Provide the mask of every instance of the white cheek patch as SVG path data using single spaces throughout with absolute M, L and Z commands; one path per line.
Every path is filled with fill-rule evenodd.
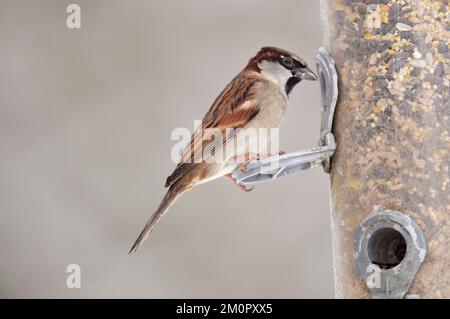
M 288 70 L 276 62 L 264 61 L 263 61 L 257 66 L 261 69 L 261 73 L 272 81 L 281 86 L 284 87 L 287 81 L 292 75 L 291 71 Z

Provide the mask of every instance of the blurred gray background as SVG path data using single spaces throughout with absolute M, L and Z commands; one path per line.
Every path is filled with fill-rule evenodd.
M 67 29 L 66 22 L 68 1 L 35 1 L 1 0 L 0 5 L 0 250 L 0 298 L 82 297 L 87 298 L 168 298 L 173 297 L 208 298 L 292 298 L 333 297 L 333 291 L 328 176 L 318 169 L 270 183 L 258 185 L 252 193 L 244 193 L 226 179 L 196 187 L 173 206 L 136 255 L 128 256 L 130 246 L 164 195 L 163 183 L 176 165 L 170 161 L 170 151 L 175 142 L 169 137 L 175 127 L 192 128 L 194 120 L 202 117 L 221 90 L 258 50 L 265 45 L 279 46 L 298 53 L 312 64 L 321 40 L 319 1 L 293 0 L 159 1 L 73 1 L 81 6 L 81 29 Z M 281 131 L 281 149 L 291 151 L 315 145 L 319 129 L 319 88 L 317 82 L 302 82 L 292 93 L 286 121 Z M 73 263 L 81 265 L 82 285 L 80 289 L 67 289 L 66 284 L 66 266 Z

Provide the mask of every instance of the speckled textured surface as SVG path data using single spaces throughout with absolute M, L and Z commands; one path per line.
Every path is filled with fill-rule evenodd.
M 423 230 L 427 243 L 428 255 L 410 290 L 409 294 L 418 294 L 422 298 L 450 298 L 450 220 L 449 163 L 450 141 L 448 129 L 450 112 L 449 107 L 450 60 L 449 43 L 449 2 L 424 0 L 419 1 L 397 0 L 373 1 L 323 0 L 321 4 L 326 47 L 335 60 L 340 82 L 340 94 L 336 113 L 334 131 L 338 147 L 333 159 L 331 177 L 334 261 L 336 274 L 336 297 L 341 298 L 370 297 L 363 281 L 357 276 L 352 254 L 354 236 L 362 220 L 371 212 L 375 204 L 400 211 L 411 217 Z

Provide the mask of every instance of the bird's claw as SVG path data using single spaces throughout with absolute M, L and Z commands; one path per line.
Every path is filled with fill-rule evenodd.
M 246 163 L 239 165 L 238 169 L 242 172 L 245 173 L 247 172 L 247 167 L 249 163 Z
M 224 175 L 238 186 L 240 190 L 247 192 L 249 192 L 253 190 L 254 189 L 254 185 L 252 186 L 247 186 L 236 181 L 232 176 L 232 174 L 231 174 Z

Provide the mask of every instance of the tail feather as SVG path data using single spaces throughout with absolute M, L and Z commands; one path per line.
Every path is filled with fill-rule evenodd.
M 159 220 L 168 209 L 175 201 L 179 196 L 187 190 L 187 188 L 178 186 L 180 184 L 173 184 L 169 189 L 163 199 L 160 205 L 148 221 L 144 228 L 134 243 L 132 247 L 129 252 L 129 254 L 136 252 L 138 248 L 142 243 L 149 235 Z

